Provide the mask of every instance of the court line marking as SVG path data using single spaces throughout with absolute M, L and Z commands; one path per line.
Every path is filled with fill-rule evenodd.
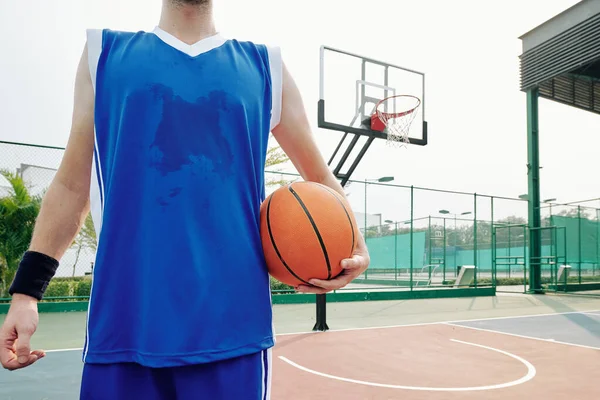
M 583 312 L 583 314 L 591 315 L 600 316 L 600 312 L 594 311 L 590 311 L 592 312 Z
M 537 317 L 546 317 L 573 314 L 580 314 L 600 312 L 600 310 L 591 310 L 587 311 L 575 311 L 556 313 L 533 314 L 527 315 L 508 316 L 484 318 L 442 321 L 417 323 L 409 324 L 404 324 L 381 326 L 354 328 L 331 329 L 327 332 L 335 332 L 358 331 L 366 330 L 387 329 L 407 327 L 414 327 L 435 325 L 442 324 L 447 324 L 471 322 L 486 321 L 510 319 L 532 318 Z M 275 335 L 277 336 L 283 336 L 319 333 L 323 333 L 318 331 L 300 331 L 302 332 L 282 333 Z
M 533 314 L 527 315 L 509 316 L 472 319 L 456 320 L 405 324 L 382 326 L 355 328 L 331 329 L 327 332 L 338 332 L 357 331 L 368 330 L 387 329 L 409 327 L 414 327 L 447 324 L 455 324 L 467 322 L 489 321 L 493 320 L 512 319 L 553 316 L 573 314 L 585 314 L 600 315 L 600 310 L 591 310 L 587 311 L 575 311 L 556 313 Z M 299 331 L 301 332 L 283 333 L 276 334 L 276 336 L 285 336 L 311 334 L 323 333 L 324 332 L 312 331 Z M 70 349 L 61 349 L 45 350 L 46 353 L 51 352 L 58 352 L 79 351 L 84 349 L 82 348 L 72 348 Z
M 45 353 L 62 352 L 77 351 L 81 351 L 84 349 L 82 348 L 70 348 L 66 349 L 58 349 L 48 350 L 44 350 Z
M 500 384 L 492 385 L 468 387 L 456 387 L 452 388 L 412 386 L 385 384 L 359 380 L 341 377 L 316 371 L 300 365 L 283 356 L 279 356 L 280 359 L 294 367 L 309 373 L 323 377 L 346 382 L 363 385 L 370 386 L 393 389 L 420 391 L 436 391 L 455 392 L 474 391 L 495 390 L 515 386 L 529 381 L 535 377 L 537 372 L 534 366 L 529 362 L 521 357 L 505 351 L 482 345 L 458 340 L 454 339 L 450 339 L 450 341 L 463 344 L 490 350 L 510 357 L 524 364 L 527 368 L 527 374 L 516 380 Z
M 548 343 L 559 344 L 589 349 L 596 350 L 600 350 L 600 347 L 588 346 L 574 343 L 564 342 L 553 339 L 547 339 L 536 337 L 516 334 L 507 332 L 469 326 L 457 324 L 449 323 L 443 323 L 446 325 L 485 332 L 516 337 L 526 339 L 534 340 Z

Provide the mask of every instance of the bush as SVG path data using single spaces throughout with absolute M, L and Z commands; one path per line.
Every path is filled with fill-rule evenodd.
M 518 278 L 514 278 L 512 277 L 510 278 L 496 278 L 496 285 L 499 286 L 507 286 L 522 285 L 524 284 L 524 280 L 522 277 Z M 489 282 L 491 285 L 491 280 L 487 279 Z
M 84 297 L 88 297 L 90 296 L 92 281 L 89 279 L 85 280 L 82 280 L 78 281 L 76 286 L 75 289 L 75 296 Z
M 276 292 L 283 292 L 281 291 L 290 292 L 295 292 L 295 290 L 293 287 L 283 283 L 277 280 L 272 277 L 270 277 L 270 284 L 271 290 L 276 293 L 272 293 L 275 294 L 279 294 Z
M 44 298 L 61 297 L 69 297 L 73 296 L 78 297 L 89 297 L 91 292 L 92 280 L 81 277 L 70 278 L 58 277 L 51 281 L 45 293 Z M 270 284 L 273 294 L 290 293 L 294 293 L 295 291 L 293 287 L 280 282 L 270 276 Z
M 597 276 L 590 276 L 582 275 L 581 280 L 582 283 L 589 282 L 600 282 L 600 276 L 596 275 Z M 568 279 L 568 283 L 579 283 L 579 278 L 576 272 L 572 272 L 569 277 Z
M 91 279 L 83 277 L 57 277 L 52 280 L 47 289 L 44 298 L 59 297 L 90 297 L 92 283 Z M 295 288 L 270 277 L 270 286 L 273 294 L 295 293 Z M 524 285 L 524 280 L 522 277 L 512 277 L 510 278 L 500 277 L 496 279 L 496 286 Z M 600 276 L 582 276 L 582 282 L 600 282 Z M 492 284 L 491 278 L 482 278 L 477 280 L 478 286 L 488 286 Z M 578 276 L 571 275 L 568 280 L 569 283 L 578 283 Z M 452 286 L 456 283 L 454 279 L 449 279 L 444 282 L 444 285 Z M 548 277 L 542 277 L 542 284 L 550 284 L 550 278 Z M 471 284 L 472 288 L 475 285 Z
M 87 280 L 78 278 L 54 278 L 50 283 L 44 295 L 44 299 L 56 297 L 89 297 L 91 288 L 91 280 Z
M 84 277 L 56 277 L 52 279 L 52 282 L 63 282 L 65 281 L 70 282 L 77 282 L 81 281 L 85 279 Z
M 72 285 L 73 286 L 72 282 L 64 280 L 60 281 L 56 281 L 52 280 L 48 286 L 44 295 L 45 298 L 52 297 L 66 297 L 73 295 Z

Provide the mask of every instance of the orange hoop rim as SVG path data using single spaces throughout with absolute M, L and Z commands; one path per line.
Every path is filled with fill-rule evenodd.
M 415 111 L 421 104 L 421 100 L 416 96 L 410 95 L 400 94 L 402 95 L 397 95 L 388 97 L 383 99 L 377 103 L 376 112 L 378 116 L 383 117 L 388 120 L 390 119 L 403 117 Z M 416 99 L 417 103 L 414 107 L 408 110 L 400 112 L 395 113 L 391 113 L 385 112 L 379 110 L 380 105 L 389 100 L 395 98 L 399 98 L 401 97 L 407 98 L 405 97 Z

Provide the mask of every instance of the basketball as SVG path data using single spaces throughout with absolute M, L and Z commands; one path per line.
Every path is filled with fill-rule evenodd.
M 342 271 L 341 260 L 351 257 L 357 242 L 357 228 L 348 203 L 338 192 L 324 185 L 312 182 L 296 182 L 277 189 L 262 203 L 260 211 L 260 225 L 262 245 L 270 275 L 281 282 L 295 287 L 301 284 L 309 284 L 308 279 L 333 279 Z

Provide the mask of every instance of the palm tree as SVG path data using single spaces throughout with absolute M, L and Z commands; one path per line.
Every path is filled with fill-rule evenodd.
M 18 174 L 5 170 L 0 170 L 0 173 L 10 185 L 8 193 L 0 197 L 0 295 L 4 297 L 8 291 L 8 287 L 13 279 L 21 258 L 29 246 L 33 232 L 35 221 L 41 207 L 41 196 L 32 196 L 24 181 Z

